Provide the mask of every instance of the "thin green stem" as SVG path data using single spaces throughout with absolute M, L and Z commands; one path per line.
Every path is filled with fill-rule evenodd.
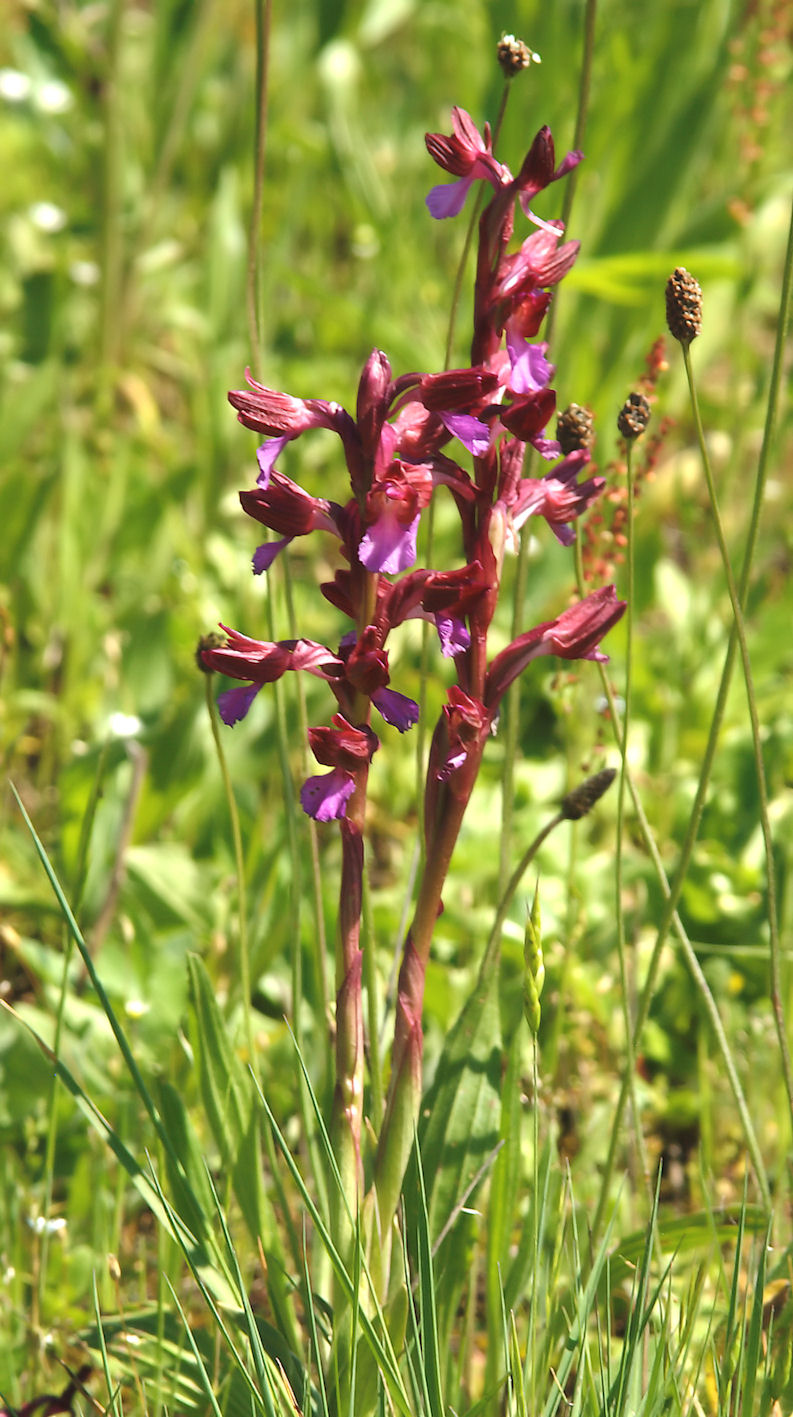
M 272 0 L 255 0 L 256 36 L 256 79 L 255 92 L 256 116 L 254 158 L 254 187 L 249 230 L 246 299 L 251 348 L 256 353 L 257 361 L 261 360 L 263 335 L 259 299 L 260 251 L 259 235 L 261 223 L 266 145 L 268 100 L 269 46 L 271 22 Z
M 781 990 L 780 947 L 773 841 L 770 823 L 768 791 L 754 683 L 745 629 L 744 606 L 748 595 L 750 562 L 748 554 L 744 558 L 740 589 L 736 586 L 726 541 L 711 464 L 700 413 L 689 347 L 684 345 L 683 353 L 700 453 L 709 493 L 710 503 L 734 618 L 733 633 L 738 639 L 745 682 L 751 729 L 759 803 L 759 812 L 765 850 L 767 907 L 771 960 L 771 996 L 789 1108 L 793 1119 L 793 1076 Z M 759 505 L 755 495 L 755 509 Z
M 238 809 L 220 733 L 217 710 L 213 693 L 213 676 L 208 673 L 205 677 L 205 695 L 213 739 L 224 789 L 231 828 L 234 853 L 238 908 L 239 972 L 240 986 L 243 1008 L 246 1045 L 251 1068 L 256 1072 L 256 1059 L 252 1013 L 247 903 L 244 856 Z
M 122 200 L 124 155 L 123 98 L 121 87 L 121 62 L 125 0 L 113 0 L 109 15 L 108 40 L 108 69 L 105 79 L 105 93 L 101 246 L 100 331 L 100 406 L 109 411 L 121 335 L 119 318 L 123 276 Z
M 748 1151 L 755 1169 L 764 1203 L 770 1206 L 770 1196 L 763 1159 L 718 1008 L 675 904 L 672 904 L 670 919 L 681 945 L 689 971 L 700 993 L 718 1046 L 740 1118 Z M 625 1075 L 615 1109 L 608 1152 L 602 1175 L 600 1198 L 592 1230 L 594 1249 L 603 1224 L 616 1159 L 622 1117 L 628 1097 L 629 1083 Z M 672 897 L 672 889 L 658 847 L 632 774 L 626 768 L 626 780 L 644 845 L 653 864 L 668 910 Z M 638 1050 L 651 1003 L 665 934 L 660 943 L 657 937 L 638 1007 L 633 1036 L 634 1050 Z M 604 667 L 600 666 L 601 684 L 609 706 L 609 715 L 617 748 L 622 753 L 622 738 L 614 694 Z
M 572 149 L 578 150 L 583 147 L 588 115 L 591 81 L 594 54 L 597 11 L 597 0 L 587 0 L 584 24 L 583 49 L 578 91 L 578 104 Z M 561 217 L 565 231 L 568 227 L 579 177 L 579 168 L 575 167 L 565 179 L 565 192 Z M 556 297 L 551 306 L 546 324 L 546 339 L 550 341 L 554 326 L 557 307 Z
M 762 446 L 759 458 L 752 513 L 740 583 L 741 605 L 745 605 L 775 431 L 793 284 L 793 207 L 792 203 L 784 267 L 782 287 Z M 787 1029 L 784 1010 L 781 968 L 781 951 L 776 914 L 776 899 L 769 886 L 769 924 L 771 959 L 771 1001 L 783 1065 L 789 1110 L 793 1116 L 793 1091 Z M 774 929 L 770 928 L 773 908 Z M 771 855 L 767 853 L 767 862 L 773 861 Z
M 628 1081 L 635 1142 L 642 1173 L 647 1184 L 651 1188 L 647 1155 L 641 1128 L 635 1081 L 635 1057 L 627 959 L 624 896 L 625 799 L 627 764 L 627 749 L 631 714 L 634 623 L 635 566 L 634 507 L 634 487 L 632 463 L 633 443 L 628 441 L 626 462 L 628 499 L 627 504 L 628 525 L 626 567 L 626 615 L 625 677 L 621 761 L 618 789 L 615 870 L 615 907 L 616 931 L 625 1031 L 625 1074 Z
M 521 858 L 502 891 L 493 924 L 488 939 L 483 958 L 483 964 L 487 961 L 498 946 L 503 925 L 513 898 L 527 869 L 540 847 L 555 827 L 565 819 L 560 811 L 541 829 Z
M 736 650 L 740 642 L 754 735 L 756 715 L 746 643 L 742 608 L 747 598 L 781 380 L 785 332 L 789 316 L 793 259 L 793 213 L 788 242 L 763 445 L 739 588 L 735 584 L 721 523 L 688 358 L 686 364 L 703 461 L 712 501 L 713 512 L 733 610 L 733 621 L 700 776 L 678 867 L 667 897 L 639 1006 L 633 1044 L 637 1046 L 649 1012 L 664 943 L 677 906 L 698 833 L 730 685 Z M 789 1104 L 793 1106 L 789 1058 L 779 978 L 779 942 L 772 937 L 772 982 L 773 1006 Z M 624 1080 L 618 1100 L 593 1231 L 595 1242 L 604 1218 L 628 1088 Z M 764 1204 L 770 1209 L 771 1198 L 765 1169 L 746 1110 L 741 1113 L 746 1137 Z M 769 928 L 776 913 L 775 888 L 769 889 Z M 757 784 L 762 793 L 765 783 L 761 754 Z M 773 883 L 772 853 L 766 840 L 766 855 Z M 729 1052 L 723 1032 L 717 1035 L 721 1046 Z M 759 745 L 759 725 L 756 740 Z

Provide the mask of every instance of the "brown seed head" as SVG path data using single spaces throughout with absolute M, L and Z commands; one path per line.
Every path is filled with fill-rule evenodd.
M 616 770 L 608 767 L 588 778 L 566 795 L 561 804 L 561 815 L 566 820 L 578 820 L 586 816 L 608 789 L 616 776 Z
M 591 451 L 594 443 L 594 418 L 592 412 L 586 408 L 572 403 L 557 418 L 557 437 L 564 455 L 577 450 Z
M 540 63 L 540 56 L 534 52 L 521 40 L 510 34 L 504 34 L 498 44 L 497 49 L 497 57 L 499 65 L 507 78 L 511 78 L 520 71 L 529 67 L 532 62 Z
M 627 441 L 632 441 L 640 437 L 647 427 L 650 416 L 650 404 L 643 394 L 634 391 L 628 397 L 617 419 L 617 425 L 620 432 Z
M 678 267 L 669 278 L 666 285 L 666 315 L 668 328 L 673 337 L 686 347 L 701 333 L 702 323 L 702 292 L 697 280 L 684 268 Z

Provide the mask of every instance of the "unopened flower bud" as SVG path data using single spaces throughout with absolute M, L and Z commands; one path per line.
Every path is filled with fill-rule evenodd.
M 608 790 L 616 775 L 615 768 L 606 768 L 588 778 L 566 795 L 561 804 L 561 816 L 566 820 L 579 820 L 589 813 L 600 798 Z
M 211 674 L 215 671 L 203 659 L 203 652 L 208 650 L 217 649 L 225 645 L 226 637 L 215 630 L 201 637 L 196 648 L 195 657 L 197 666 L 202 673 Z
M 650 417 L 650 404 L 644 395 L 634 391 L 628 397 L 617 419 L 617 425 L 620 432 L 627 441 L 632 441 L 640 437 L 647 427 Z
M 529 67 L 532 62 L 541 63 L 540 55 L 530 50 L 523 41 L 510 34 L 504 34 L 498 44 L 497 49 L 497 57 L 499 65 L 507 78 L 511 78 L 520 71 Z
M 591 451 L 594 443 L 594 416 L 590 410 L 572 402 L 557 418 L 557 439 L 565 456 L 574 451 L 580 450 Z
M 678 267 L 669 278 L 666 285 L 666 315 L 668 328 L 673 337 L 686 347 L 701 333 L 702 323 L 702 292 L 697 280 L 684 268 Z

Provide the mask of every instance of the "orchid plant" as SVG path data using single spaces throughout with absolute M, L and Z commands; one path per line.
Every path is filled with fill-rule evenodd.
M 427 152 L 455 180 L 432 188 L 426 206 L 437 221 L 459 215 L 471 190 L 483 186 L 487 198 L 479 222 L 470 364 L 440 372 L 394 374 L 385 353 L 373 349 L 361 373 L 354 414 L 333 401 L 295 397 L 248 378 L 248 388 L 228 394 L 242 424 L 261 435 L 256 486 L 239 494 L 244 512 L 277 535 L 254 552 L 253 571 L 261 576 L 293 539 L 321 531 L 337 540 L 340 566 L 319 591 L 349 624 L 335 649 L 309 639 L 260 642 L 224 625 L 226 644 L 202 650 L 203 664 L 241 682 L 218 699 L 222 720 L 233 726 L 247 714 L 261 688 L 291 670 L 305 670 L 327 683 L 337 709 L 328 723 L 309 729 L 309 747 L 324 771 L 307 779 L 299 792 L 303 810 L 319 822 L 337 821 L 342 847 L 336 975 L 336 1075 L 331 1133 L 346 1194 L 359 1204 L 371 1179 L 376 1227 L 382 1241 L 392 1226 L 413 1141 L 422 1090 L 422 1016 L 425 974 L 452 854 L 505 693 L 530 662 L 542 656 L 604 660 L 599 642 L 625 611 L 612 585 L 603 586 L 491 656 L 487 640 L 501 591 L 503 562 L 529 518 L 542 518 L 563 547 L 575 540 L 574 522 L 602 492 L 604 479 L 583 476 L 590 456 L 585 447 L 562 453 L 548 429 L 556 404 L 547 344 L 537 339 L 556 287 L 575 262 L 580 243 L 564 240 L 563 223 L 537 217 L 531 204 L 539 193 L 568 174 L 583 158 L 573 150 L 557 166 L 550 129 L 541 127 L 516 175 L 495 155 L 489 125 L 481 134 L 467 112 L 453 108 L 451 135 L 427 134 Z M 412 920 L 402 950 L 386 1107 L 371 1168 L 362 1147 L 365 1087 L 361 928 L 367 791 L 371 764 L 379 746 L 378 717 L 404 734 L 418 722 L 419 706 L 390 683 L 389 637 L 411 617 L 431 622 L 442 654 L 453 662 L 456 678 L 432 734 L 423 803 L 424 853 Z M 288 445 L 315 428 L 330 429 L 339 439 L 350 487 L 336 501 L 308 494 L 276 466 Z M 415 567 L 419 521 L 440 487 L 447 488 L 459 515 L 461 559 L 457 567 Z M 512 242 L 517 210 L 530 229 L 518 247 Z M 531 449 L 549 466 L 542 476 L 529 473 Z

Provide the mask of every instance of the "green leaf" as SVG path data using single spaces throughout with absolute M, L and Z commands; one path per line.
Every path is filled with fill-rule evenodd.
M 241 1062 L 234 1053 L 228 1040 L 228 1028 L 218 1006 L 212 985 L 202 960 L 197 955 L 189 955 L 188 970 L 196 1025 L 194 1045 L 198 1062 L 201 1093 L 207 1117 L 224 1166 L 229 1171 L 237 1156 L 242 1138 L 248 1128 L 252 1107 L 252 1095 L 250 1085 Z
M 465 1238 L 467 1226 L 459 1211 L 499 1141 L 502 1055 L 498 992 L 498 956 L 485 960 L 477 984 L 446 1041 L 430 1091 L 422 1107 L 422 1122 L 418 1138 L 427 1182 L 429 1229 L 434 1245 L 444 1236 L 438 1252 L 439 1309 L 445 1316 L 442 1330 L 456 1308 L 460 1286 L 468 1270 Z M 413 1195 L 418 1193 L 413 1165 L 408 1175 L 413 1177 Z
M 208 1181 L 206 1167 L 195 1132 L 180 1095 L 174 1087 L 163 1081 L 159 1089 L 159 1104 L 163 1122 L 172 1141 L 180 1166 L 176 1168 L 169 1154 L 165 1154 L 165 1163 L 175 1207 L 182 1218 L 196 1236 L 203 1238 L 207 1235 L 214 1209 L 212 1194 Z
M 252 1238 L 268 1245 L 273 1233 L 262 1181 L 261 1138 L 259 1114 L 254 1112 L 252 1086 L 241 1061 L 233 1051 L 228 1039 L 228 1029 L 218 1006 L 212 985 L 202 960 L 197 955 L 190 955 L 187 959 L 191 993 L 196 1022 L 195 1045 L 202 1099 L 212 1133 L 221 1155 L 224 1170 L 230 1176 L 233 1190 Z

